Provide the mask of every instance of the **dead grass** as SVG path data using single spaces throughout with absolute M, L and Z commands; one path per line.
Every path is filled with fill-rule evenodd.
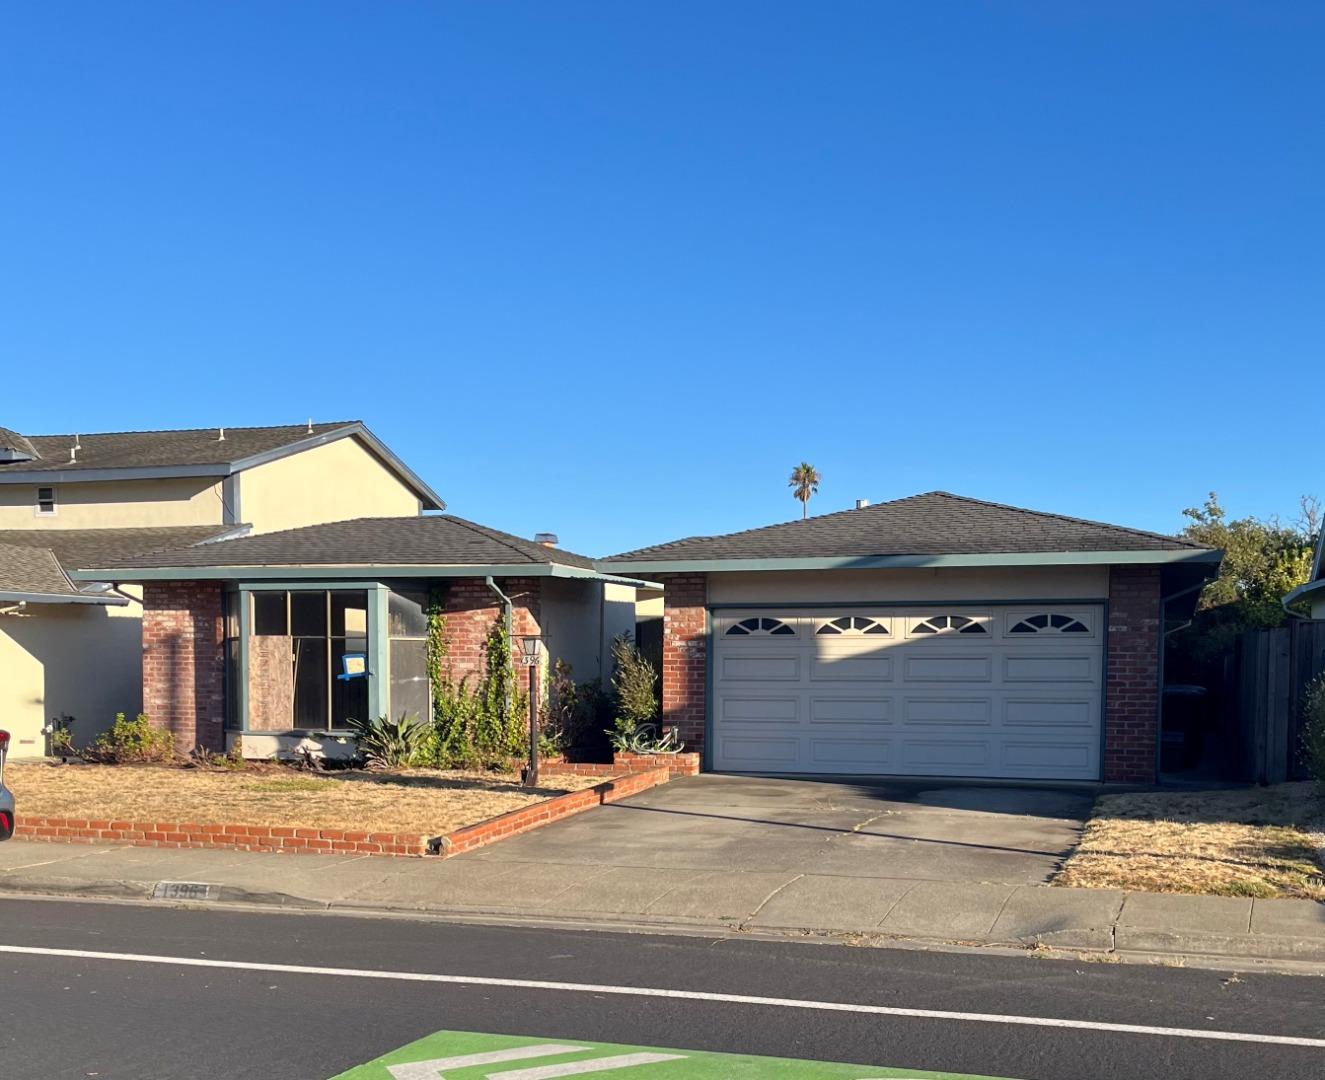
M 486 772 L 419 770 L 387 772 L 340 771 L 324 775 L 302 774 L 281 765 L 259 765 L 233 772 L 160 765 L 67 765 L 11 763 L 5 774 L 6 783 L 14 792 L 20 814 L 34 816 L 210 824 L 232 824 L 332 828 L 435 836 L 565 792 L 591 786 L 602 778 L 568 776 L 549 777 L 534 793 L 520 787 L 518 776 Z
M 1235 896 L 1308 898 L 1325 901 L 1318 833 L 1325 818 L 1325 805 L 1314 793 L 1311 783 L 1289 783 L 1269 787 L 1199 792 L 1172 792 L 1103 796 L 1096 803 L 1079 846 L 1052 883 L 1058 886 L 1131 889 L 1144 891 Z

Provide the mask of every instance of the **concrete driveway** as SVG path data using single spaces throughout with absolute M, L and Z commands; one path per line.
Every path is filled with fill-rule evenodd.
M 995 914 L 1014 890 L 1045 883 L 1075 845 L 1095 794 L 1090 788 L 1017 787 L 923 781 L 837 782 L 707 775 L 685 779 L 450 861 L 445 881 L 433 880 L 457 905 L 495 910 L 634 915 L 655 919 L 707 917 L 754 925 L 842 927 L 882 924 L 904 900 L 922 910 L 943 906 L 953 883 L 963 883 L 965 895 L 985 892 Z

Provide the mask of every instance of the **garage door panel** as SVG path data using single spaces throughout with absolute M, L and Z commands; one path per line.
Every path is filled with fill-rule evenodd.
M 1078 773 L 1086 780 L 1094 776 L 1095 749 L 1093 744 L 1082 741 L 1006 740 L 1001 745 L 1001 762 L 1005 770 L 1012 775 L 1068 777 Z
M 793 652 L 788 654 L 728 655 L 723 657 L 719 676 L 723 681 L 734 682 L 799 681 L 801 673 L 801 657 Z
M 809 761 L 824 771 L 840 772 L 847 771 L 867 773 L 885 771 L 892 764 L 891 743 L 888 739 L 851 740 L 843 739 L 810 739 L 809 744 Z
M 992 676 L 993 658 L 989 653 L 964 654 L 954 650 L 946 652 L 913 652 L 904 659 L 904 681 L 908 683 L 923 682 L 949 683 L 954 682 L 989 682 Z
M 827 605 L 821 608 L 714 614 L 713 763 L 717 769 L 754 772 L 1088 779 L 1099 778 L 1103 675 L 1103 608 L 1082 606 L 979 609 L 933 605 L 856 615 Z M 743 631 L 729 639 L 719 629 L 738 625 Z
M 1100 704 L 1099 697 L 1091 696 L 1083 698 L 1051 698 L 1007 697 L 1003 703 L 1003 725 L 1005 729 L 1026 728 L 1043 729 L 1047 728 L 1086 729 L 1096 730 Z
M 811 697 L 810 710 L 810 724 L 892 724 L 894 715 L 893 698 L 845 697 L 816 696 Z
M 993 723 L 992 699 L 985 697 L 980 698 L 936 697 L 932 696 L 918 697 L 909 696 L 904 699 L 903 710 L 903 723 L 909 726 L 924 725 L 940 727 L 945 725 L 978 726 L 987 726 Z
M 1095 680 L 1097 665 L 1097 655 L 1092 652 L 1052 652 L 1045 650 L 1038 653 L 1023 652 L 1009 653 L 1003 657 L 1003 681 L 1007 683 L 1030 682 L 1048 682 L 1063 683 L 1080 682 L 1089 683 Z
M 894 665 L 891 657 L 880 653 L 866 654 L 837 653 L 814 655 L 810 665 L 810 680 L 817 682 L 840 681 L 892 681 Z
M 794 771 L 801 766 L 802 759 L 798 738 L 736 737 L 732 736 L 720 739 L 717 760 L 718 767 L 740 771 L 752 771 L 786 769 Z
M 745 696 L 725 695 L 717 699 L 717 715 L 724 721 L 731 723 L 796 723 L 800 718 L 800 702 L 797 696 Z
M 973 770 L 990 771 L 994 763 L 991 740 L 934 739 L 930 740 L 908 739 L 902 743 L 902 763 L 911 771 L 925 774 L 940 775 L 955 770 L 967 773 Z

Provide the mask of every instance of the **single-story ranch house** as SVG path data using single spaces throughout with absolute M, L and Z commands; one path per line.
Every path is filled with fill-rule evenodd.
M 1170 536 L 934 492 L 722 536 L 692 537 L 600 560 L 599 569 L 659 581 L 664 588 L 663 715 L 712 770 L 775 774 L 877 774 L 1149 782 L 1156 780 L 1164 629 L 1189 617 L 1203 584 L 1216 574 L 1222 553 Z
M 245 757 L 287 756 L 301 750 L 338 757 L 350 751 L 348 718 L 429 714 L 425 606 L 436 589 L 446 618 L 449 673 L 456 682 L 484 668 L 484 642 L 497 619 L 506 618 L 512 637 L 539 636 L 545 661 L 564 660 L 581 681 L 611 674 L 603 668 L 612 638 L 633 629 L 636 586 L 647 584 L 596 569 L 585 557 L 443 514 L 411 517 L 362 518 L 191 545 L 74 571 L 74 580 L 129 583 L 142 588 L 143 707 L 154 723 L 173 732 L 179 749 L 227 750 L 239 736 Z M 363 659 L 366 676 L 344 679 L 347 653 Z

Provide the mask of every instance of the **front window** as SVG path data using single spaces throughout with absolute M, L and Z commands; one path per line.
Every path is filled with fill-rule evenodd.
M 55 516 L 57 512 L 56 494 L 54 486 L 37 487 L 35 511 L 37 516 Z
M 252 592 L 252 631 L 249 642 L 249 731 L 346 730 L 349 718 L 368 719 L 367 678 L 340 679 L 345 653 L 368 653 L 367 593 L 361 590 L 307 591 L 264 590 Z

